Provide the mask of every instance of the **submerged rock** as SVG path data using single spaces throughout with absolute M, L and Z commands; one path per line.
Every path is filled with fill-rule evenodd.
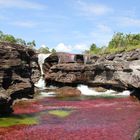
M 138 129 L 135 133 L 133 139 L 134 140 L 140 140 L 140 129 Z
M 108 90 L 102 87 L 95 87 L 94 90 L 98 92 L 106 92 Z
M 80 96 L 81 94 L 80 90 L 77 89 L 72 87 L 63 87 L 55 90 L 56 96 L 61 97 L 71 97 Z

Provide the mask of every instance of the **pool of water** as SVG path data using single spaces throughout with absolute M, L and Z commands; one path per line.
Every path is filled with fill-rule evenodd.
M 70 98 L 58 98 L 52 97 L 50 98 L 46 97 L 40 98 L 33 100 L 27 101 L 23 101 L 15 104 L 14 109 L 15 111 L 13 115 L 8 117 L 0 117 L 0 140 L 132 140 L 134 134 L 139 127 L 140 121 L 140 106 L 139 102 L 135 102 L 129 97 L 117 98 L 113 97 L 104 98 L 104 97 L 93 97 L 80 96 L 82 97 Z

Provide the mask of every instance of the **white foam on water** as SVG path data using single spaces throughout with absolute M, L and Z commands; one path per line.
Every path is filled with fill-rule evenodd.
M 55 97 L 56 96 L 55 92 L 40 92 L 41 97 Z
M 92 96 L 107 95 L 105 96 L 109 95 L 107 96 L 111 95 L 112 96 L 129 96 L 130 95 L 130 91 L 127 90 L 122 92 L 117 93 L 116 91 L 112 90 L 108 90 L 104 92 L 98 92 L 91 88 L 90 88 L 86 85 L 78 85 L 77 89 L 80 90 L 82 95 L 91 96 Z
M 46 89 L 57 89 L 59 87 L 51 85 L 46 87 L 48 88 Z
M 126 91 L 120 92 L 117 94 L 114 95 L 126 96 L 129 96 L 131 92 L 128 90 L 124 90 Z
M 41 89 L 45 89 L 46 87 L 45 81 L 43 77 L 40 77 L 39 81 L 33 85 L 36 85 L 34 86 Z

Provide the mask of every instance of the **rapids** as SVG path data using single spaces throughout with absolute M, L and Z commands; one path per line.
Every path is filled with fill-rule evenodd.
M 43 76 L 41 76 L 38 82 L 34 84 L 35 86 L 36 87 L 41 89 L 45 89 L 46 88 L 46 84 Z
M 117 93 L 116 91 L 112 90 L 108 90 L 104 92 L 98 92 L 91 88 L 86 85 L 80 85 L 76 88 L 79 89 L 81 91 L 82 95 L 91 96 L 98 96 L 99 95 L 108 96 L 112 95 L 113 96 L 129 96 L 130 95 L 130 91 L 126 90 L 122 92 Z

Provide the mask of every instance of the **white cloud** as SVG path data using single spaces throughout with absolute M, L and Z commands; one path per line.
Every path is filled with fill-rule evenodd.
M 32 28 L 37 26 L 37 23 L 30 21 L 17 21 L 9 23 L 9 24 L 16 26 L 30 28 Z
M 71 52 L 72 51 L 72 47 L 69 45 L 65 45 L 64 43 L 60 43 L 55 47 L 56 51 L 61 52 Z
M 76 44 L 73 48 L 78 51 L 81 51 L 82 52 L 86 50 L 87 49 L 87 45 L 83 44 Z
M 96 4 L 83 2 L 83 1 L 80 0 L 77 2 L 78 4 L 79 11 L 80 9 L 84 15 L 89 16 L 93 15 L 94 16 L 98 16 L 103 15 L 111 11 L 112 9 L 105 5 L 101 4 Z
M 119 18 L 119 24 L 123 26 L 134 26 L 137 27 L 135 26 L 140 27 L 140 19 L 133 18 L 127 17 L 123 17 Z
M 86 44 L 82 44 L 70 45 L 65 45 L 64 43 L 60 43 L 55 47 L 56 51 L 61 52 L 65 52 L 78 53 L 76 52 L 80 53 L 88 49 Z
M 44 44 L 41 45 L 42 48 L 46 48 L 47 46 Z
M 3 8 L 18 8 L 29 9 L 33 9 L 42 10 L 42 9 L 46 8 L 46 6 L 42 4 L 34 2 L 32 2 L 28 0 L 0 0 L 0 7 Z

